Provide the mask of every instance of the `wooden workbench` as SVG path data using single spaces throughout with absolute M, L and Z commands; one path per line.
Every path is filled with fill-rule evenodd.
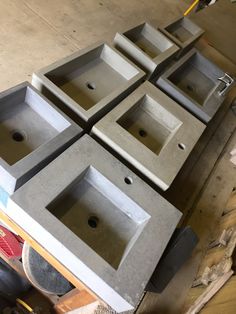
M 179 15 L 186 7 L 185 3 L 174 4 L 175 0 L 171 2 L 170 10 L 165 14 L 165 1 L 157 4 L 140 1 L 140 8 L 136 8 L 131 21 L 129 20 L 135 1 L 125 2 L 128 7 L 123 11 L 114 0 L 106 4 L 90 3 L 90 14 L 89 21 L 97 15 L 97 19 L 101 19 L 101 33 L 89 34 L 88 21 L 83 19 L 81 11 L 81 21 L 77 19 L 78 9 L 72 0 L 63 7 L 64 13 L 60 14 L 55 1 L 24 1 L 22 5 L 24 9 L 20 8 L 17 1 L 13 0 L 10 6 L 5 3 L 0 3 L 0 18 L 3 11 L 8 14 L 8 18 L 12 19 L 16 25 L 8 25 L 6 18 L 0 37 L 9 33 L 10 26 L 23 36 L 24 44 L 10 38 L 6 44 L 8 50 L 5 57 L 4 48 L 0 59 L 0 69 L 6 73 L 9 68 L 11 76 L 7 78 L 0 77 L 1 90 L 23 80 L 34 71 L 49 63 L 91 43 L 96 39 L 111 39 L 111 33 L 107 33 L 107 20 L 104 24 L 103 15 L 110 18 L 112 37 L 116 30 L 120 30 L 120 23 L 126 20 L 124 27 L 128 27 L 132 24 L 141 22 L 147 16 L 157 25 L 166 18 L 172 18 Z M 200 242 L 193 256 L 175 277 L 165 291 L 160 296 L 147 292 L 136 313 L 180 313 L 183 307 L 187 293 L 192 283 L 215 222 L 221 214 L 225 203 L 232 189 L 236 184 L 235 168 L 229 161 L 229 152 L 236 141 L 235 129 L 236 125 L 236 118 L 231 109 L 221 111 L 208 128 L 169 190 L 165 193 L 165 197 L 184 213 L 183 225 L 190 224 L 199 237 Z M 210 20 L 219 20 L 211 16 L 211 11 L 217 12 L 223 7 L 224 12 L 228 12 L 228 0 L 220 0 L 220 7 L 213 7 L 199 13 L 199 22 L 206 23 L 208 40 L 217 50 L 209 48 L 204 40 L 200 44 L 200 48 L 226 71 L 236 75 L 236 66 L 230 61 L 236 61 L 234 51 L 236 47 L 229 44 L 236 38 L 234 32 L 236 22 L 232 18 L 223 34 L 227 34 L 227 45 L 215 38 L 215 26 L 210 24 Z M 76 278 L 62 265 L 34 240 L 0 211 L 0 218 L 15 230 L 70 281 L 77 287 L 76 296 L 77 307 L 97 302 L 97 298 Z M 25 43 L 33 42 L 34 37 L 37 42 L 33 48 L 26 53 L 29 59 L 27 63 L 22 56 L 13 56 L 17 49 L 23 54 L 23 47 L 31 48 Z M 24 68 L 15 66 L 14 70 L 10 68 L 12 59 L 26 65 Z M 224 105 L 226 109 L 236 93 L 235 88 Z M 236 4 L 232 9 L 230 5 L 230 16 L 236 16 Z M 43 40 L 48 50 L 44 51 L 39 40 Z M 81 1 L 81 10 L 85 10 L 85 1 Z M 96 10 L 92 8 L 92 4 L 96 6 Z M 198 14 L 193 18 L 198 20 Z M 224 58 L 223 54 L 232 60 Z M 83 34 L 77 32 L 81 29 Z M 29 42 L 27 35 L 31 38 Z

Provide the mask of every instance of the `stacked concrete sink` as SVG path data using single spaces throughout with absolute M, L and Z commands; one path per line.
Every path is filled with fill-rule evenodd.
M 179 57 L 191 49 L 204 33 L 204 30 L 203 30 L 197 25 L 189 19 L 186 17 L 181 17 L 169 23 L 162 25 L 159 29 L 161 32 L 175 43 L 181 48 L 179 52 L 178 53 L 177 57 Z
M 92 134 L 108 145 L 122 157 L 139 170 L 142 174 L 148 178 L 162 189 L 165 190 L 169 187 L 201 135 L 205 127 L 201 122 L 190 114 L 153 85 L 149 82 L 145 82 L 92 128 Z
M 208 123 L 216 113 L 224 100 L 227 93 L 234 83 L 233 78 L 226 74 L 219 68 L 195 49 L 193 49 L 172 66 L 157 80 L 156 85 L 162 89 L 180 104 L 192 113 L 204 123 Z
M 7 214 L 33 238 L 96 294 L 115 310 L 119 313 L 134 309 L 142 296 L 145 287 L 161 256 L 181 216 L 180 212 L 151 188 L 89 136 L 85 135 L 81 138 L 14 194 L 8 203 Z
M 33 76 L 32 84 L 35 86 L 57 104 L 68 114 L 72 116 L 76 115 L 80 124 L 84 127 L 93 123 L 115 106 L 119 100 L 125 97 L 144 77 L 145 73 L 114 49 L 107 44 L 101 44 L 80 51 L 49 66 L 41 70 Z
M 146 72 L 148 73 L 148 78 L 157 74 L 176 54 L 179 50 L 178 46 L 176 45 L 159 31 L 146 22 L 138 26 L 125 32 L 123 34 L 117 33 L 114 39 L 115 47 L 119 50 Z
M 77 139 L 81 136 L 82 130 L 36 90 L 33 86 L 26 82 L 10 89 L 0 94 L 0 190 L 0 200 L 5 206 L 9 195 L 11 194 L 51 161 Z

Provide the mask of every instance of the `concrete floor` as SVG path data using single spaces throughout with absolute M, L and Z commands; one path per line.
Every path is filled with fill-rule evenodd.
M 117 31 L 122 31 L 143 21 L 147 20 L 157 25 L 166 20 L 182 15 L 185 10 L 191 2 L 191 0 L 99 0 L 66 0 L 62 1 L 54 0 L 12 0 L 10 1 L 0 1 L 0 91 L 26 80 L 31 81 L 31 76 L 33 72 L 77 50 L 85 47 L 98 41 L 111 41 Z

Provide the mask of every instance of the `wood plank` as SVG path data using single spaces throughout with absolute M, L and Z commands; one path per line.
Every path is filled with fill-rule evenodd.
M 215 281 L 210 284 L 209 286 L 203 293 L 195 302 L 186 313 L 187 314 L 194 314 L 199 313 L 206 303 L 208 303 L 211 298 L 221 289 L 230 278 L 233 274 L 233 273 L 232 269 L 231 271 L 227 273 Z
M 228 314 L 235 314 L 236 304 L 236 297 L 235 299 L 236 291 L 236 276 L 232 276 L 229 280 L 224 286 L 209 302 L 206 306 L 202 309 L 201 314 L 219 314 L 223 313 Z M 189 296 L 188 304 L 190 305 L 204 292 L 205 288 L 203 287 L 199 287 L 191 289 Z
M 92 303 L 94 303 L 94 299 L 92 295 L 88 294 L 85 290 L 79 291 L 78 289 L 74 289 L 68 293 L 64 296 L 60 298 L 59 302 L 56 304 L 54 308 L 56 312 L 60 314 L 64 313 L 68 313 L 70 311 L 74 310 Z
M 206 254 L 201 262 L 200 269 L 199 267 L 198 273 L 196 277 L 198 277 L 202 275 L 206 267 L 210 267 L 214 265 L 219 263 L 224 257 L 225 256 L 226 248 L 224 247 L 220 247 L 222 248 L 214 248 L 207 251 L 207 254 Z

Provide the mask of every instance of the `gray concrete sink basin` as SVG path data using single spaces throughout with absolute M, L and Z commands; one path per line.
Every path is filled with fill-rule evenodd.
M 47 96 L 51 94 L 57 98 L 66 107 L 76 114 L 80 122 L 83 126 L 94 122 L 115 106 L 117 100 L 125 97 L 127 93 L 137 85 L 145 75 L 143 71 L 138 68 L 116 50 L 107 44 L 100 44 L 80 51 L 45 68 L 33 75 L 32 84 L 44 93 L 47 93 Z
M 134 309 L 137 305 L 152 274 L 181 216 L 180 212 L 144 182 L 88 135 L 85 135 L 75 143 L 21 188 L 11 197 L 6 211 L 10 218 L 20 226 L 98 296 L 119 313 Z
M 178 54 L 178 58 L 179 57 L 191 49 L 204 33 L 204 30 L 203 30 L 197 25 L 188 18 L 186 17 L 182 17 L 170 22 L 169 22 L 165 24 L 160 27 L 159 28 L 160 31 L 169 38 L 181 48 L 181 49 Z
M 0 94 L 0 186 L 1 188 L 0 199 L 4 201 L 3 195 L 11 194 L 40 170 L 48 163 L 65 149 L 82 134 L 82 129 L 61 112 L 32 86 L 27 81 Z
M 156 85 L 158 86 L 203 122 L 207 123 L 211 120 L 222 104 L 229 89 L 233 86 L 234 82 L 233 78 L 226 74 L 219 68 L 195 49 L 193 49 L 172 66 L 157 80 Z
M 136 168 L 145 176 L 162 189 L 165 190 L 169 187 L 201 135 L 205 127 L 202 123 L 190 114 L 149 82 L 145 82 L 108 114 L 96 124 L 92 129 L 92 134 L 110 147 Z
M 114 39 L 115 47 L 119 50 L 135 63 L 146 72 L 148 73 L 148 78 L 157 74 L 176 54 L 179 50 L 178 46 L 176 45 L 159 31 L 147 23 L 143 23 L 139 25 L 123 33 L 124 34 L 117 33 Z

